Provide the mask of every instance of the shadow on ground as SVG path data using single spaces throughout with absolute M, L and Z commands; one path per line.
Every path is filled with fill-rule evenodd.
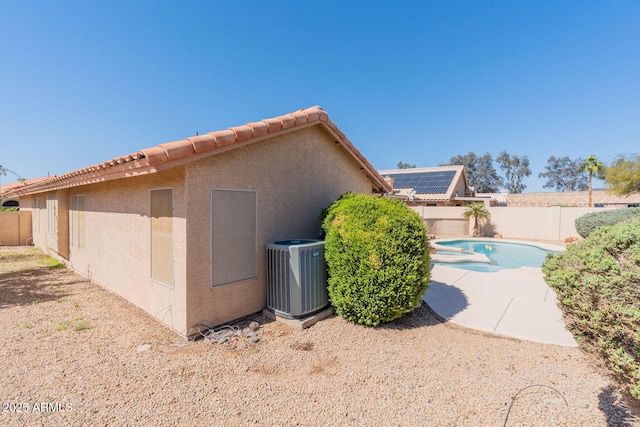
M 640 420 L 634 415 L 634 412 L 639 413 L 640 403 L 637 403 L 634 411 L 626 405 L 625 401 L 630 402 L 634 402 L 635 400 L 632 396 L 628 395 L 622 400 L 619 393 L 614 386 L 608 386 L 602 390 L 599 396 L 599 407 L 606 416 L 607 422 L 607 426 L 616 427 L 626 427 L 637 426 Z
M 458 313 L 466 309 L 469 304 L 468 300 L 464 293 L 458 288 L 442 282 L 432 281 L 424 297 L 425 302 L 440 316 L 444 319 L 449 319 Z
M 427 291 L 423 297 L 423 301 L 420 307 L 396 320 L 378 326 L 378 328 L 389 329 L 397 329 L 418 328 L 426 326 L 432 326 L 444 323 L 452 316 L 468 307 L 468 302 L 467 298 L 461 290 L 453 286 L 448 285 L 444 283 L 431 281 Z
M 0 273 L 0 308 L 5 308 L 17 305 L 23 305 L 60 299 L 70 294 L 62 288 L 62 285 L 71 285 L 79 281 L 68 281 L 74 275 L 69 275 L 66 269 L 58 269 L 52 270 L 47 267 L 38 267 L 16 272 Z
M 382 329 L 406 329 L 419 328 L 427 326 L 433 326 L 441 324 L 445 322 L 445 320 L 430 308 L 425 302 L 419 307 L 412 312 L 408 313 L 393 321 L 379 325 L 377 328 Z

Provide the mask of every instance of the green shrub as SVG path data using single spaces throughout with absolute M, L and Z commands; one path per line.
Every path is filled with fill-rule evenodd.
M 356 196 L 356 193 L 350 192 L 346 192 L 339 196 L 339 197 L 334 203 L 327 207 L 322 209 L 319 216 L 321 223 L 325 223 L 324 222 L 328 214 L 330 209 L 336 205 L 339 202 L 344 199 Z M 324 228 L 323 231 L 324 233 Z
M 561 254 L 548 256 L 542 267 L 547 283 L 555 290 L 568 327 L 584 347 L 601 355 L 612 370 L 628 387 L 633 396 L 640 399 L 640 215 L 627 222 L 599 228 L 583 241 L 570 246 Z
M 576 219 L 575 222 L 576 231 L 584 238 L 588 237 L 595 230 L 603 226 L 613 225 L 630 219 L 636 216 L 640 215 L 640 208 L 624 208 L 622 209 L 610 210 L 606 211 L 589 213 L 582 216 Z
M 337 313 L 351 321 L 370 326 L 393 320 L 413 310 L 419 305 L 422 296 L 428 287 L 430 262 L 426 232 L 422 219 L 403 203 L 395 200 L 364 195 L 349 194 L 340 198 L 329 207 L 323 222 L 323 228 L 326 234 L 325 255 L 329 269 L 328 291 L 331 302 Z

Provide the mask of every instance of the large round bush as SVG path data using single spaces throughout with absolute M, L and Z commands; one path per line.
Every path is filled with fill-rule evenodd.
M 416 308 L 428 287 L 429 277 L 429 253 L 425 227 L 421 218 L 403 203 L 392 199 L 361 195 L 349 194 L 342 197 L 331 205 L 323 222 L 323 228 L 326 234 L 325 255 L 329 269 L 328 293 L 332 304 L 338 314 L 356 323 L 372 326 L 395 319 Z
M 624 209 L 608 210 L 588 213 L 580 217 L 575 220 L 575 226 L 576 230 L 583 238 L 587 238 L 591 233 L 601 227 L 606 226 L 614 225 L 624 221 L 640 216 L 640 208 L 622 208 Z

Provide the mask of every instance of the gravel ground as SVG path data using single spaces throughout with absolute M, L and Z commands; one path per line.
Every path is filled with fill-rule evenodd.
M 242 328 L 251 320 L 258 321 L 260 341 L 252 345 L 244 337 L 235 351 L 207 341 L 186 342 L 132 305 L 65 268 L 49 269 L 37 248 L 0 248 L 0 372 L 1 425 L 162 425 L 377 426 L 554 426 L 640 426 L 628 397 L 624 397 L 590 355 L 576 349 L 501 338 L 442 323 L 426 306 L 392 324 L 372 329 L 356 326 L 335 315 L 301 332 L 258 315 L 241 323 Z

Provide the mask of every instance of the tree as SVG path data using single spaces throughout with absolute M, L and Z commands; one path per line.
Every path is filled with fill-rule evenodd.
M 497 192 L 502 184 L 502 179 L 497 173 L 493 165 L 493 159 L 490 153 L 486 153 L 479 158 L 473 151 L 465 155 L 458 155 L 450 158 L 450 165 L 463 165 L 465 168 L 465 172 L 469 185 L 473 187 L 477 193 L 493 193 Z
M 464 219 L 474 219 L 473 236 L 474 237 L 478 236 L 479 232 L 479 226 L 480 222 L 486 219 L 490 218 L 490 213 L 485 207 L 483 203 L 475 203 L 468 206 L 462 215 Z
M 560 157 L 551 156 L 547 161 L 546 172 L 539 173 L 538 177 L 548 179 L 542 187 L 552 189 L 556 191 L 583 191 L 588 189 L 588 182 L 586 176 L 580 174 L 579 169 L 585 160 L 579 157 L 575 160 L 571 160 L 568 156 Z
M 621 155 L 616 158 L 611 165 L 606 169 L 606 173 L 604 177 L 606 183 L 614 194 L 624 196 L 634 193 L 640 193 L 640 154 L 627 156 Z
M 593 206 L 592 197 L 592 182 L 594 174 L 598 178 L 604 177 L 605 165 L 601 162 L 593 155 L 589 155 L 579 168 L 579 172 L 589 172 L 588 198 L 588 206 L 591 207 Z
M 25 179 L 15 172 L 1 165 L 0 166 L 0 175 L 2 175 L 6 176 L 8 172 L 13 174 L 14 175 L 15 175 L 18 181 L 25 181 Z
M 18 181 L 23 182 L 26 180 L 23 178 L 15 172 L 6 168 L 5 166 L 0 165 L 0 176 L 6 176 L 8 172 L 9 172 L 16 176 L 18 180 Z M 0 193 L 0 202 L 2 198 Z
M 476 173 L 478 160 L 476 155 L 474 152 L 470 152 L 465 155 L 458 155 L 451 157 L 448 164 L 442 164 L 439 166 L 456 165 L 460 165 L 464 166 L 465 172 L 469 185 L 473 186 L 477 186 Z
M 416 165 L 411 165 L 408 163 L 403 163 L 401 160 L 399 163 L 398 161 L 397 168 L 399 169 L 403 169 L 416 168 Z
M 505 178 L 504 182 L 506 189 L 512 193 L 521 193 L 527 187 L 522 182 L 523 178 L 531 175 L 531 171 L 529 167 L 529 161 L 527 156 L 509 155 L 506 151 L 502 151 L 496 160 L 500 163 L 500 167 L 505 173 Z
M 479 157 L 477 167 L 476 174 L 479 179 L 480 186 L 476 188 L 476 191 L 482 193 L 497 193 L 503 184 L 503 179 L 498 174 L 493 165 L 493 159 L 492 154 L 486 153 Z

